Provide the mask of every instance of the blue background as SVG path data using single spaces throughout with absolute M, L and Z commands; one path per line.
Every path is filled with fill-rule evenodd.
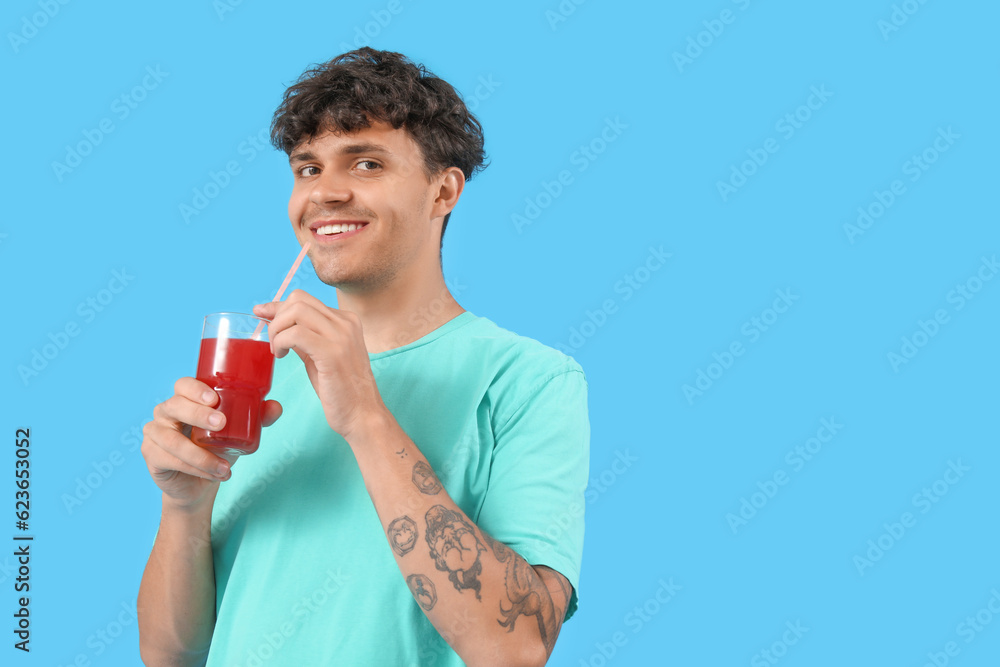
M 155 5 L 15 0 L 3 9 L 5 214 L 0 222 L 0 261 L 6 293 L 2 429 L 31 428 L 32 653 L 13 650 L 14 558 L 0 557 L 3 664 L 138 665 L 137 633 L 131 610 L 158 519 L 159 501 L 134 437 L 179 376 L 193 374 L 202 316 L 269 300 L 298 250 L 285 211 L 291 181 L 283 153 L 253 148 L 286 87 L 309 65 L 364 43 L 403 52 L 458 87 L 484 124 L 491 166 L 468 186 L 444 237 L 444 270 L 461 305 L 509 329 L 571 351 L 589 377 L 593 441 L 580 613 L 563 628 L 552 665 L 855 665 L 994 664 L 1000 648 L 997 541 L 996 330 L 1000 280 L 984 280 L 1000 247 L 996 225 L 998 4 L 983 2 L 799 2 L 750 0 L 676 3 L 506 2 L 214 3 L 209 0 Z M 305 267 L 294 283 L 333 304 L 334 294 Z M 0 494 L 13 536 L 14 486 Z M 867 228 L 853 228 L 860 207 L 879 214 Z M 82 142 L 81 156 L 68 171 L 54 166 Z M 206 197 L 197 215 L 182 216 L 199 192 Z M 813 447 L 810 460 L 796 463 L 795 447 Z M 12 478 L 14 449 L 0 458 Z M 220 177 L 230 161 L 240 173 Z M 911 161 L 926 152 L 925 171 Z

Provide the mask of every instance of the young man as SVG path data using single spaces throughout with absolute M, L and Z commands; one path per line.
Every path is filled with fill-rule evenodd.
M 564 621 L 575 609 L 583 533 L 583 501 L 588 471 L 589 430 L 584 373 L 572 359 L 463 310 L 445 286 L 440 261 L 442 233 L 467 180 L 483 165 L 482 129 L 451 86 L 398 54 L 364 48 L 307 71 L 287 92 L 272 124 L 272 142 L 287 153 L 295 181 L 288 206 L 292 228 L 322 281 L 337 288 L 337 310 L 298 290 L 283 302 L 258 305 L 253 312 L 267 319 L 276 362 L 274 383 L 264 411 L 265 435 L 257 453 L 241 458 L 239 468 L 189 440 L 191 425 L 216 430 L 225 422 L 213 390 L 193 378 L 183 378 L 144 429 L 143 455 L 162 496 L 161 523 L 139 592 L 140 646 L 146 665 L 167 665 L 544 665 Z

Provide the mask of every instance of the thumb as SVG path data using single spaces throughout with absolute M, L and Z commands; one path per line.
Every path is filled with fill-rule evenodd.
M 283 412 L 282 406 L 276 400 L 268 400 L 264 402 L 262 418 L 261 421 L 263 426 L 269 426 L 276 422 Z

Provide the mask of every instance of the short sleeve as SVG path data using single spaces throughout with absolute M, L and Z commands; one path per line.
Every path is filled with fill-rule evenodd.
M 544 565 L 566 576 L 573 588 L 566 615 L 567 620 L 577 609 L 577 592 L 583 547 L 585 494 L 588 479 L 590 429 L 587 406 L 587 382 L 578 365 L 576 370 L 565 370 L 536 382 L 526 393 L 526 397 L 508 414 L 495 416 L 494 447 L 488 486 L 477 524 L 490 535 L 514 549 L 531 565 Z

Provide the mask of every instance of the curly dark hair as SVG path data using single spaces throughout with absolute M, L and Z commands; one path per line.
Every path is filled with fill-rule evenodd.
M 282 102 L 274 114 L 270 131 L 272 145 L 288 154 L 300 143 L 324 131 L 351 133 L 370 126 L 375 121 L 384 122 L 396 129 L 405 128 L 421 149 L 425 174 L 430 177 L 449 167 L 462 169 L 466 182 L 485 167 L 484 138 L 481 125 L 452 86 L 401 54 L 364 47 L 338 56 L 327 62 L 308 69 L 284 94 Z M 442 238 L 449 219 L 449 214 L 443 219 Z

